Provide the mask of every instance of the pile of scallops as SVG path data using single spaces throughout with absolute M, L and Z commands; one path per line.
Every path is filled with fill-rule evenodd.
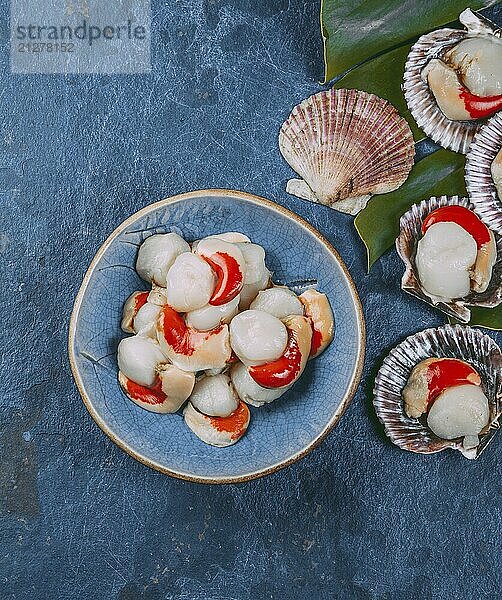
M 333 339 L 334 323 L 331 307 L 325 294 L 310 288 L 298 296 L 286 286 L 274 285 L 265 263 L 265 250 L 237 231 L 208 236 L 191 244 L 175 233 L 156 234 L 146 239 L 139 248 L 136 265 L 137 272 L 152 288 L 148 291 L 135 291 L 125 302 L 121 327 L 123 331 L 133 335 L 121 340 L 118 347 L 119 384 L 129 399 L 146 410 L 158 413 L 174 413 L 183 409 L 184 421 L 193 433 L 203 441 L 214 446 L 223 447 L 237 442 L 247 430 L 250 420 L 249 405 L 259 407 L 280 398 L 301 376 L 308 360 L 321 354 Z

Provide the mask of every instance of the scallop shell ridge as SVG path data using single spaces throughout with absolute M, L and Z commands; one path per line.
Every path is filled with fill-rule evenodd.
M 287 191 L 303 198 L 325 204 L 342 211 L 354 214 L 360 210 L 372 194 L 389 192 L 399 187 L 407 178 L 413 164 L 414 146 L 412 134 L 408 124 L 389 102 L 372 94 L 356 90 L 332 89 L 311 96 L 295 107 L 281 128 L 279 136 L 280 151 L 287 162 L 303 179 L 289 181 Z
M 408 337 L 391 351 L 384 361 L 376 377 L 374 391 L 374 405 L 378 417 L 384 426 L 385 432 L 392 442 L 403 449 L 417 453 L 430 454 L 450 448 L 458 450 L 469 459 L 478 458 L 491 440 L 499 427 L 499 418 L 502 412 L 502 352 L 493 339 L 480 331 L 471 327 L 446 325 L 436 329 L 428 329 Z M 480 444 L 476 448 L 464 449 L 461 440 L 445 440 L 436 436 L 428 427 L 424 416 L 419 419 L 409 417 L 405 414 L 402 393 L 413 368 L 420 362 L 430 357 L 450 357 L 466 361 L 478 371 L 481 377 L 483 390 L 489 401 L 490 413 L 490 421 L 485 431 L 480 434 Z
M 492 230 L 502 236 L 502 199 L 498 195 L 491 172 L 491 164 L 502 147 L 502 113 L 498 113 L 489 120 L 476 135 L 467 155 L 466 172 L 466 184 L 469 197 L 477 214 Z
M 427 82 L 422 79 L 422 72 L 427 63 L 432 59 L 441 57 L 445 51 L 471 35 L 482 34 L 491 34 L 500 37 L 500 33 L 491 22 L 468 9 L 460 15 L 461 22 L 466 26 L 467 30 L 443 28 L 421 36 L 413 46 L 408 56 L 405 66 L 403 90 L 408 107 L 418 126 L 434 141 L 443 147 L 461 153 L 466 154 L 475 135 L 486 121 L 453 121 L 447 118 L 438 106 Z
M 432 197 L 412 206 L 400 219 L 400 233 L 396 241 L 396 249 L 406 268 L 401 284 L 403 290 L 437 308 L 449 316 L 465 323 L 469 322 L 471 315 L 469 308 L 475 306 L 492 308 L 502 303 L 502 237 L 495 232 L 494 235 L 497 247 L 497 259 L 493 268 L 491 281 L 486 291 L 482 293 L 473 292 L 463 299 L 455 299 L 448 302 L 438 301 L 425 290 L 421 286 L 415 271 L 415 256 L 417 241 L 422 235 L 421 230 L 422 224 L 427 215 L 438 208 L 451 205 L 460 205 L 473 210 L 474 208 L 467 198 L 462 198 L 458 196 L 443 196 L 439 197 Z

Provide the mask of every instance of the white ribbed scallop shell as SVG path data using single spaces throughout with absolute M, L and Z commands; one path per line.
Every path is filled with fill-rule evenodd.
M 469 149 L 466 166 L 466 184 L 469 197 L 478 216 L 494 231 L 502 236 L 502 199 L 498 194 L 491 172 L 491 166 L 495 158 L 502 147 L 502 113 L 498 113 L 489 120 L 476 135 Z
M 279 136 L 279 148 L 286 161 L 303 178 L 288 181 L 287 191 L 300 197 L 325 204 L 343 212 L 355 214 L 362 209 L 371 195 L 386 193 L 394 190 L 404 183 L 413 165 L 414 145 L 410 127 L 389 102 L 372 94 L 356 90 L 332 89 L 311 96 L 295 107 L 281 128 Z
M 384 426 L 386 435 L 400 448 L 413 452 L 426 454 L 438 452 L 448 448 L 457 449 L 468 458 L 478 458 L 500 426 L 499 419 L 502 412 L 502 352 L 494 340 L 477 329 L 458 325 L 454 326 L 447 325 L 436 329 L 428 329 L 408 337 L 391 351 L 382 364 L 375 381 L 373 401 L 377 415 Z M 445 440 L 438 437 L 427 426 L 426 417 L 412 418 L 405 415 L 402 392 L 414 367 L 420 362 L 431 357 L 457 358 L 471 364 L 481 376 L 483 390 L 489 401 L 490 415 L 489 426 L 480 436 L 480 444 L 476 448 L 464 449 L 461 439 Z
M 470 36 L 478 34 L 486 35 L 491 34 L 500 36 L 500 32 L 491 22 L 467 9 L 460 16 L 461 22 L 466 26 L 467 30 L 443 28 L 421 36 L 413 46 L 408 56 L 405 66 L 403 90 L 408 107 L 418 126 L 434 141 L 443 147 L 461 153 L 466 154 L 475 135 L 487 120 L 469 121 L 452 121 L 445 116 L 439 107 L 426 81 L 422 80 L 422 71 L 431 59 L 442 57 L 448 49 Z
M 471 292 L 466 298 L 454 299 L 449 302 L 438 301 L 421 286 L 415 269 L 415 256 L 417 243 L 422 234 L 421 230 L 424 219 L 433 211 L 440 207 L 452 205 L 460 205 L 473 210 L 473 206 L 468 199 L 457 196 L 443 196 L 439 197 L 432 197 L 412 206 L 400 219 L 400 234 L 396 240 L 396 249 L 406 267 L 401 284 L 401 288 L 408 293 L 428 303 L 451 317 L 465 323 L 469 322 L 471 313 L 468 307 L 487 307 L 492 308 L 502 303 L 502 237 L 494 232 L 497 249 L 497 259 L 493 269 L 491 281 L 486 291 L 482 293 Z

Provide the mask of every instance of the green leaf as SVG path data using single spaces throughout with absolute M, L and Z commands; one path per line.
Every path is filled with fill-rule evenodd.
M 398 111 L 409 123 L 416 141 L 422 140 L 426 136 L 417 126 L 407 107 L 401 88 L 402 78 L 395 74 L 404 73 L 404 65 L 411 46 L 406 45 L 365 63 L 349 72 L 336 82 L 334 88 L 346 88 L 363 90 L 377 95 L 388 100 L 396 107 Z
M 421 0 L 354 0 L 350 2 L 339 0 L 321 0 L 321 24 L 324 43 L 325 73 L 324 84 L 336 77 L 335 87 L 360 89 L 373 93 L 390 101 L 410 124 L 415 140 L 424 138 L 407 108 L 401 87 L 406 59 L 412 44 L 422 34 L 453 22 L 467 6 L 476 11 L 497 4 L 497 0 Z M 464 173 L 465 157 L 440 149 L 415 165 L 407 182 L 396 191 L 373 198 L 355 220 L 356 228 L 367 249 L 368 271 L 376 260 L 393 245 L 399 232 L 399 218 L 413 204 L 434 195 L 451 194 L 465 195 Z M 494 309 L 473 309 L 471 324 L 502 330 L 502 306 Z
M 411 42 L 420 35 L 456 20 L 461 12 L 468 6 L 475 10 L 495 4 L 493 0 L 353 0 L 321 0 L 321 24 L 324 46 L 325 71 L 324 84 L 347 70 L 370 58 Z
M 450 194 L 466 195 L 464 177 L 465 157 L 442 149 L 423 159 L 414 166 L 412 173 L 408 180 L 396 191 L 374 197 L 362 211 L 355 217 L 355 225 L 359 235 L 366 246 L 368 258 L 368 270 L 382 254 L 392 247 L 399 232 L 399 217 L 414 204 L 430 197 Z
M 502 304 L 494 308 L 471 308 L 471 316 L 470 325 L 476 325 L 494 330 L 502 331 Z
M 399 189 L 391 193 L 374 197 L 362 211 L 355 217 L 355 226 L 367 249 L 368 263 L 368 271 L 378 258 L 393 246 L 399 233 L 399 219 L 413 204 L 431 196 L 450 195 L 454 194 L 466 195 L 464 176 L 465 157 L 442 149 L 422 159 L 415 165 L 412 177 Z M 502 331 L 502 304 L 494 308 L 471 308 L 471 317 L 470 324 L 496 330 Z

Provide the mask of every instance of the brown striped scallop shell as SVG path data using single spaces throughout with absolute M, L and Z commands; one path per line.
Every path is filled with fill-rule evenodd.
M 279 136 L 279 148 L 286 161 L 303 179 L 291 179 L 287 185 L 287 191 L 302 198 L 324 204 L 343 212 L 355 214 L 364 207 L 371 195 L 390 192 L 401 186 L 407 178 L 413 165 L 414 153 L 414 143 L 409 125 L 389 102 L 372 94 L 356 90 L 333 89 L 312 95 L 295 107 L 281 128 Z
M 500 426 L 499 419 L 502 412 L 502 352 L 494 340 L 477 329 L 458 325 L 446 325 L 436 329 L 428 329 L 408 337 L 393 349 L 385 359 L 376 377 L 374 389 L 374 405 L 378 417 L 384 426 L 386 434 L 392 442 L 403 449 L 417 453 L 428 454 L 438 452 L 450 448 L 458 450 L 469 459 L 478 458 Z M 441 357 L 456 358 L 469 363 L 477 370 L 481 377 L 483 391 L 489 400 L 490 416 L 489 424 L 480 435 L 480 444 L 475 448 L 464 449 L 461 439 L 445 440 L 438 437 L 428 428 L 425 415 L 419 418 L 408 417 L 405 412 L 402 392 L 414 367 L 420 362 L 431 357 Z

